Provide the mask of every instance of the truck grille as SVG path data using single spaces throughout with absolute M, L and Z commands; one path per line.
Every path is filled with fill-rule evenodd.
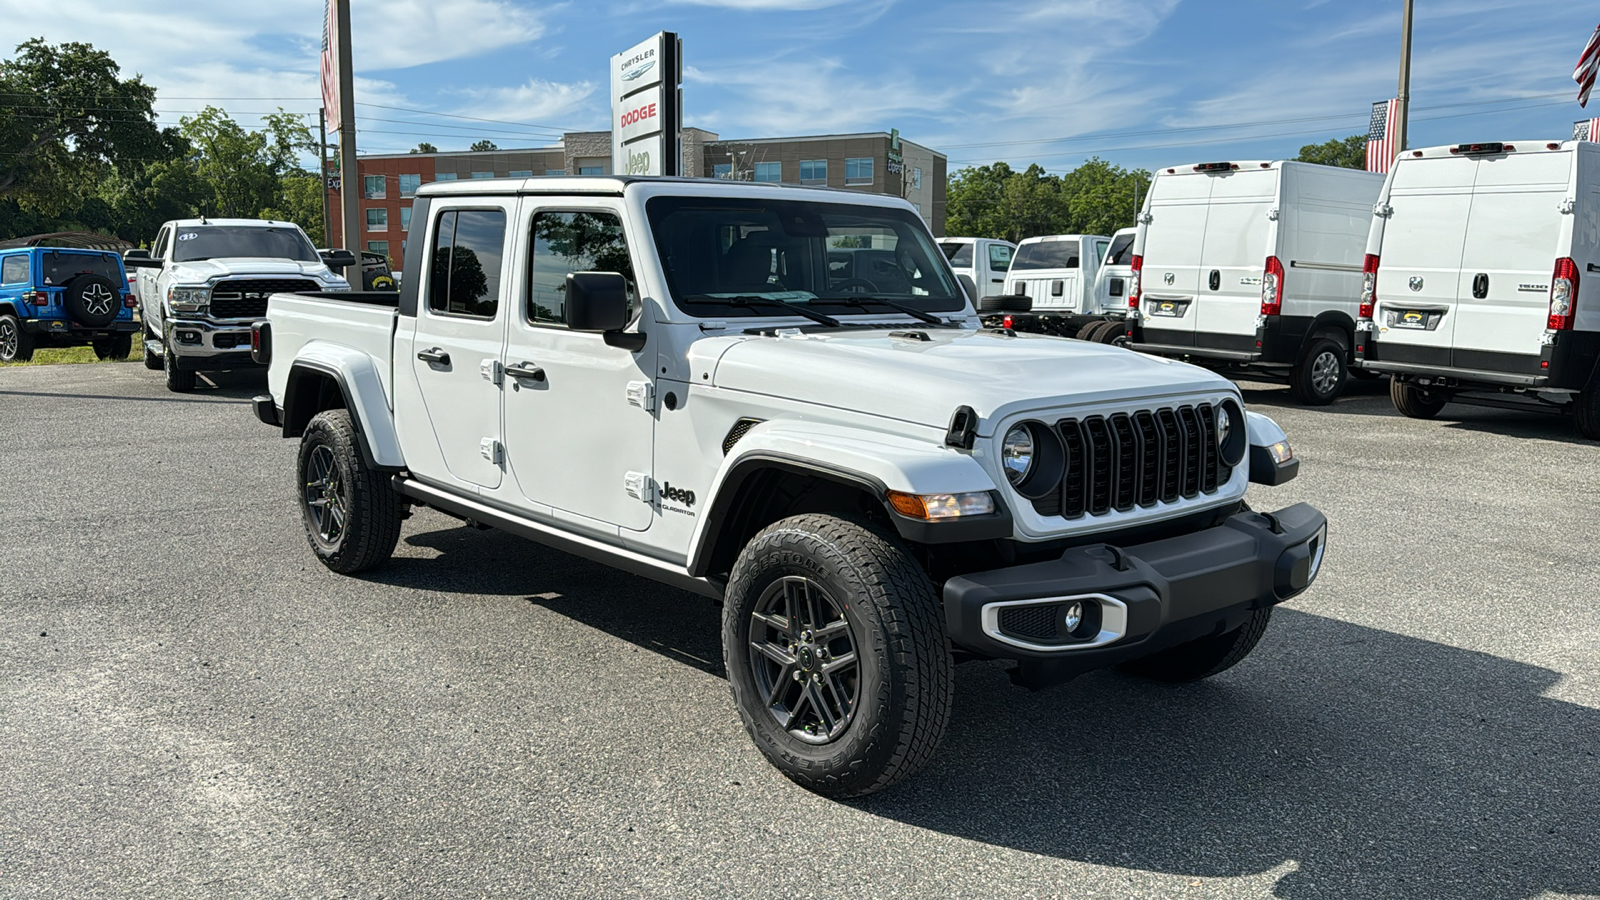
M 210 303 L 211 317 L 216 318 L 260 318 L 266 315 L 268 299 L 271 294 L 320 290 L 318 284 L 314 280 L 287 278 L 283 279 L 237 279 L 218 282 L 212 289 Z
M 1217 443 L 1216 410 L 1210 403 L 1060 420 L 1055 424 L 1068 456 L 1063 478 L 1057 489 L 1031 502 L 1040 515 L 1077 519 L 1085 515 L 1103 515 L 1113 510 L 1124 512 L 1216 492 L 1231 476 L 1231 468 L 1222 461 Z

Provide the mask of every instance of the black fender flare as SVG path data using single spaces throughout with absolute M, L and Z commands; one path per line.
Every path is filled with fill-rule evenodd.
M 1296 360 L 1321 333 L 1337 332 L 1345 345 L 1347 366 L 1353 361 L 1355 342 L 1355 322 L 1348 314 L 1341 310 L 1327 310 L 1317 315 L 1308 328 L 1296 353 Z
M 303 435 L 306 426 L 315 415 L 328 409 L 343 408 L 350 412 L 350 416 L 360 450 L 367 466 L 375 471 L 399 472 L 398 468 L 379 464 L 372 451 L 368 437 L 355 410 L 354 399 L 343 374 L 333 367 L 310 361 L 296 361 L 291 368 L 285 389 L 281 416 L 283 438 L 297 438 Z M 336 387 L 342 402 L 337 406 L 326 403 L 325 385 L 330 383 Z

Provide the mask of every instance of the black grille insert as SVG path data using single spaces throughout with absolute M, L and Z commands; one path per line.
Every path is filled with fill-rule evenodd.
M 1040 604 L 1036 605 L 1004 607 L 999 612 L 999 627 L 1002 632 L 1015 637 L 1039 640 L 1050 640 L 1058 637 L 1056 618 L 1060 611 L 1059 604 Z
M 1231 468 L 1223 463 L 1217 444 L 1216 410 L 1210 403 L 1060 420 L 1056 426 L 1066 449 L 1067 461 L 1060 489 L 1032 502 L 1037 513 L 1071 519 L 1169 503 L 1214 492 L 1231 477 Z
M 260 318 L 266 316 L 268 297 L 274 293 L 289 293 L 321 290 L 315 281 L 305 279 L 285 278 L 281 279 L 231 279 L 218 282 L 212 289 L 210 303 L 210 315 L 214 318 Z

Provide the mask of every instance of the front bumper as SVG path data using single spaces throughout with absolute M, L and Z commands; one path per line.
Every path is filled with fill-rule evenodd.
M 167 321 L 165 328 L 167 342 L 174 352 L 179 369 L 200 371 L 257 367 L 251 356 L 251 329 L 258 319 L 217 320 L 186 318 Z
M 1251 611 L 1283 602 L 1303 592 L 1316 577 L 1325 551 L 1327 520 L 1319 511 L 1304 503 L 1269 514 L 1242 512 L 1209 529 L 1129 547 L 1101 544 L 1070 549 L 1060 559 L 954 577 L 942 589 L 948 634 L 955 645 L 982 656 L 1048 663 L 1062 677 L 1127 661 L 1185 641 L 1225 631 L 1241 623 Z M 1063 621 L 1066 609 L 1077 603 L 1084 614 L 1077 632 L 1068 632 Z

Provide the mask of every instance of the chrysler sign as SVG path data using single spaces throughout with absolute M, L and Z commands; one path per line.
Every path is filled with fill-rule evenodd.
M 612 99 L 612 172 L 624 175 L 680 175 L 681 83 L 681 42 L 675 33 L 662 32 L 613 57 L 611 69 Z

